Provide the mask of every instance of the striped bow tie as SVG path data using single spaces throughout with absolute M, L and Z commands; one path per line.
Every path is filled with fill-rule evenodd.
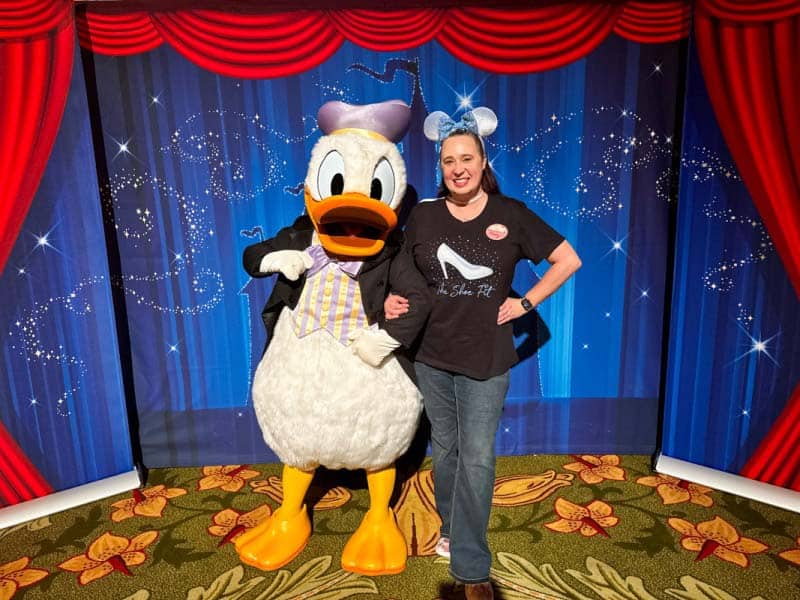
M 311 276 L 318 272 L 328 264 L 332 263 L 351 278 L 355 277 L 364 261 L 341 261 L 329 255 L 322 245 L 313 245 L 305 250 L 312 258 L 314 262 L 311 268 L 307 270 L 306 275 Z

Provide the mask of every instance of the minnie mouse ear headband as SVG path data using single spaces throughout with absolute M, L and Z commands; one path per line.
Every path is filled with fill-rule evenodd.
M 478 107 L 470 111 L 464 112 L 458 121 L 454 121 L 448 114 L 442 111 L 436 111 L 428 115 L 424 122 L 424 134 L 427 139 L 439 143 L 455 132 L 469 131 L 482 138 L 492 134 L 496 130 L 498 122 L 496 114 L 490 109 L 486 107 Z

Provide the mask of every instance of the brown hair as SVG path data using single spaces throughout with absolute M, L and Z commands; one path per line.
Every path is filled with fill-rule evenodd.
M 488 160 L 487 159 L 485 168 L 483 170 L 480 185 L 483 190 L 489 194 L 501 194 L 500 189 L 496 177 Z M 464 135 L 473 138 L 479 150 L 481 160 L 486 158 L 484 145 L 480 137 L 472 131 L 459 129 L 460 130 L 453 130 L 445 139 L 458 135 Z M 446 187 L 443 178 L 440 181 L 437 194 L 440 198 L 448 195 L 449 191 Z M 439 159 L 441 159 L 441 150 L 444 140 L 439 144 Z

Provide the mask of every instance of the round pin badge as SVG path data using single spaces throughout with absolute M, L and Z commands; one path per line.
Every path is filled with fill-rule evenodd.
M 496 223 L 487 227 L 485 234 L 489 239 L 497 241 L 506 238 L 508 234 L 508 230 L 506 226 L 502 224 Z

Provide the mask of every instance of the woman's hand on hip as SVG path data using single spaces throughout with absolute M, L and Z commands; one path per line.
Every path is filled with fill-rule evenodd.
M 384 301 L 384 312 L 387 319 L 394 319 L 408 312 L 409 308 L 408 300 L 404 297 L 396 294 L 390 293 Z
M 503 302 L 498 311 L 497 325 L 501 325 L 511 321 L 521 316 L 527 312 L 522 306 L 520 298 L 513 298 L 509 297 Z

